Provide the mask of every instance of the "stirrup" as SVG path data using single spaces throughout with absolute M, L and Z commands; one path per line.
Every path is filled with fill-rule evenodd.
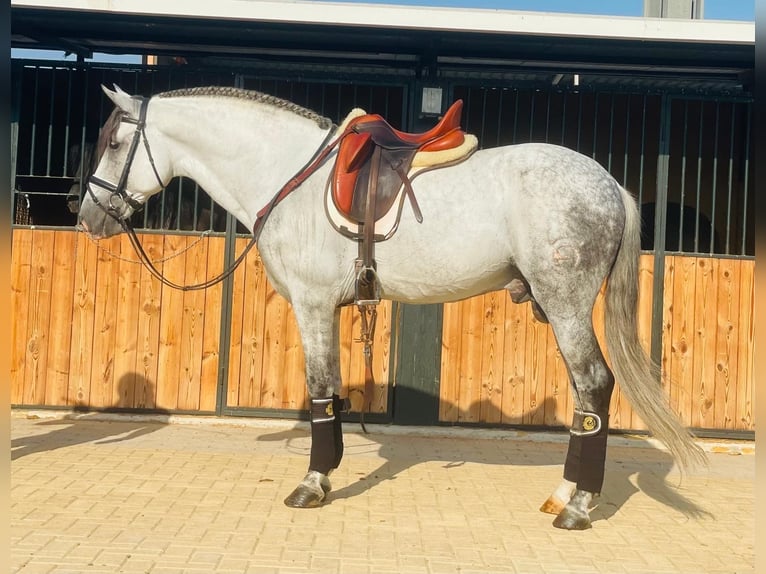
M 373 267 L 364 267 L 362 263 L 358 261 L 357 266 L 357 271 L 355 283 L 355 304 L 364 306 L 369 305 L 376 305 L 380 303 L 380 286 L 376 271 Z

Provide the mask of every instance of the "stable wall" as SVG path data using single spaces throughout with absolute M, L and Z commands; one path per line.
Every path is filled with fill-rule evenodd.
M 126 236 L 94 243 L 81 232 L 19 228 L 13 230 L 12 298 L 11 403 L 15 405 L 91 409 L 122 409 L 211 414 L 244 413 L 293 416 L 307 408 L 302 348 L 289 304 L 270 287 L 255 249 L 235 273 L 229 308 L 230 344 L 221 352 L 223 286 L 195 292 L 183 292 L 164 287 L 137 263 Z M 662 368 L 671 405 L 685 424 L 698 429 L 755 430 L 753 380 L 753 259 L 665 256 L 662 338 Z M 528 304 L 514 305 L 503 291 L 444 305 L 439 393 L 439 422 L 446 423 L 502 424 L 559 427 L 571 421 L 572 402 L 565 368 L 549 326 L 535 321 Z M 163 260 L 161 270 L 171 281 L 193 283 L 215 275 L 223 269 L 225 237 L 145 234 L 140 238 L 152 260 Z M 388 389 L 393 380 L 396 324 L 389 301 L 380 305 L 374 355 L 375 392 L 372 412 L 391 415 Z M 359 409 L 364 371 L 357 312 L 348 307 L 342 311 L 341 352 L 344 391 Z M 652 309 L 653 255 L 641 255 L 639 321 L 642 342 L 649 346 Z M 610 427 L 639 430 L 645 427 L 620 394 L 619 383 L 612 400 Z M 598 335 L 603 337 L 602 301 L 600 296 L 593 314 Z M 237 252 L 243 250 L 246 239 L 237 239 Z

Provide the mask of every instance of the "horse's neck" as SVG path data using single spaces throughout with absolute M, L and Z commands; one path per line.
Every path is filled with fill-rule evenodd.
M 251 229 L 257 213 L 271 198 L 312 156 L 327 134 L 313 121 L 267 104 L 242 100 L 205 97 L 161 99 L 155 117 L 160 117 L 161 129 L 169 138 L 174 174 L 191 178 L 201 186 L 214 200 Z

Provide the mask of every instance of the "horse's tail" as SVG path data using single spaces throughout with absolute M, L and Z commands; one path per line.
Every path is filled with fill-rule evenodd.
M 697 464 L 706 464 L 706 458 L 702 449 L 694 442 L 693 437 L 670 408 L 661 385 L 661 369 L 644 351 L 639 340 L 637 325 L 638 269 L 640 246 L 640 216 L 635 200 L 625 189 L 621 188 L 625 214 L 625 222 L 621 244 L 608 280 L 605 299 L 605 326 L 607 346 L 613 371 L 621 390 L 633 408 L 654 435 L 666 445 L 683 470 Z

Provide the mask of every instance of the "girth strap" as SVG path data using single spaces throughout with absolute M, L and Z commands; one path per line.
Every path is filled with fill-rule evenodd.
M 375 304 L 359 304 L 358 308 L 360 312 L 361 319 L 360 340 L 364 346 L 363 352 L 365 364 L 365 377 L 363 395 L 363 402 L 360 414 L 360 422 L 363 432 L 368 433 L 364 421 L 364 414 L 369 411 L 371 407 L 375 384 L 372 365 L 372 348 L 377 317 L 377 309 Z

